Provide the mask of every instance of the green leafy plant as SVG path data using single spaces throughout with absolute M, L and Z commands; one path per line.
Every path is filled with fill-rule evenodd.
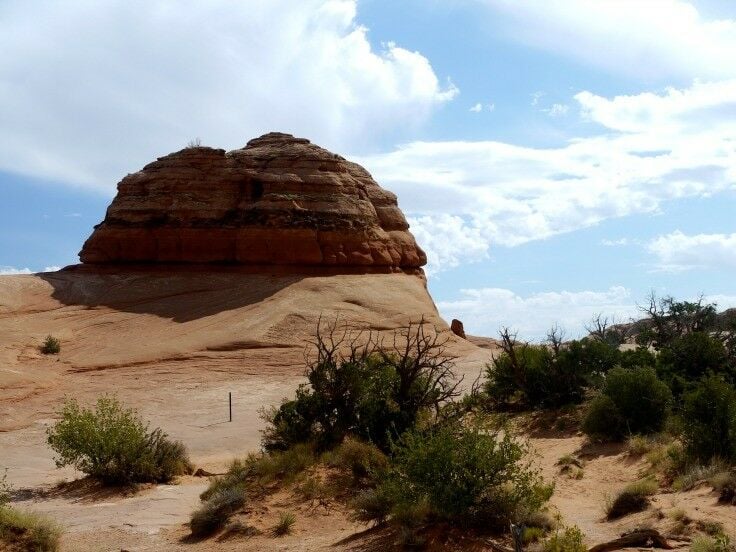
M 57 455 L 56 463 L 59 468 L 68 465 L 107 484 L 126 484 L 138 482 L 167 482 L 175 476 L 191 472 L 192 467 L 183 444 L 177 441 L 172 441 L 158 428 L 150 431 L 133 410 L 123 407 L 117 399 L 111 396 L 105 396 L 98 399 L 94 409 L 81 407 L 74 399 L 67 399 L 59 412 L 60 420 L 46 431 L 48 443 Z
M 545 552 L 586 552 L 587 548 L 583 543 L 584 536 L 581 530 L 576 526 L 558 528 L 543 544 L 542 549 Z
M 638 368 L 632 369 L 614 368 L 607 374 L 601 394 L 592 401 L 582 427 L 585 433 L 592 436 L 619 439 L 631 434 L 648 434 L 660 431 L 666 422 L 672 397 L 669 388 L 657 378 L 656 373 L 650 368 Z
M 379 484 L 377 491 L 392 501 L 391 519 L 397 522 L 409 512 L 416 512 L 417 508 L 435 518 L 465 525 L 480 523 L 493 526 L 505 526 L 509 521 L 521 519 L 541 509 L 552 494 L 552 487 L 544 484 L 540 476 L 525 460 L 526 449 L 507 432 L 488 432 L 476 427 L 464 427 L 460 425 L 445 425 L 425 431 L 414 431 L 406 433 L 394 449 L 391 467 L 386 476 Z
M 61 349 L 61 345 L 60 340 L 56 338 L 49 334 L 45 339 L 45 340 L 40 349 L 43 354 L 59 354 Z
M 700 382 L 695 389 L 684 396 L 682 411 L 682 418 L 687 422 L 682 424 L 682 438 L 686 451 L 691 458 L 707 463 L 716 457 L 731 461 L 736 461 L 736 389 L 718 377 L 712 376 Z

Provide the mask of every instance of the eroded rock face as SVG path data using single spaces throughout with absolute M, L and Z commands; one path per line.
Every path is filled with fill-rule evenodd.
M 395 270 L 417 269 L 426 263 L 426 256 L 416 243 L 394 194 L 381 188 L 362 167 L 309 142 L 286 134 L 271 133 L 250 141 L 243 149 L 229 151 L 204 147 L 188 148 L 161 158 L 122 180 L 104 221 L 97 226 L 80 253 L 81 262 L 92 264 L 125 263 L 222 263 L 264 265 L 312 265 L 374 267 Z

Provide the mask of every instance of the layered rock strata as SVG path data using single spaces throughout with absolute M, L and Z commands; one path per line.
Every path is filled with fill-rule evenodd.
M 394 194 L 380 187 L 364 168 L 303 139 L 280 133 L 270 133 L 250 141 L 244 148 L 227 152 L 206 147 L 191 147 L 161 158 L 123 179 L 102 223 L 97 226 L 80 253 L 81 262 L 88 264 L 144 263 L 215 263 L 253 265 L 290 265 L 380 268 L 393 271 L 417 269 L 426 264 L 426 255 L 416 243 Z

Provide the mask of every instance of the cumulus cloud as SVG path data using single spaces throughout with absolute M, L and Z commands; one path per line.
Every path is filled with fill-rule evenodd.
M 693 269 L 728 270 L 736 269 L 736 233 L 728 234 L 702 234 L 688 235 L 678 230 L 669 234 L 658 236 L 647 244 L 647 248 L 657 259 L 657 269 L 665 271 L 680 271 Z
M 432 220 L 445 214 L 463 222 L 462 235 L 473 236 L 474 248 L 468 252 L 449 241 L 432 245 L 439 265 L 444 257 L 455 263 L 477 257 L 477 251 L 500 245 L 513 246 L 594 225 L 604 220 L 639 213 L 657 212 L 666 201 L 690 197 L 707 196 L 733 188 L 736 181 L 736 127 L 729 116 L 736 104 L 736 80 L 709 83 L 697 82 L 688 88 L 608 98 L 584 91 L 574 97 L 585 117 L 601 129 L 587 136 L 573 139 L 559 147 L 545 148 L 524 147 L 496 141 L 410 142 L 388 153 L 359 158 L 378 180 L 399 194 L 402 207 L 433 236 Z
M 682 0 L 551 0 L 540 2 L 533 0 L 475 0 L 491 9 L 493 16 L 494 32 L 504 33 L 511 39 L 551 52 L 555 52 L 591 65 L 619 73 L 646 78 L 729 78 L 736 74 L 736 19 L 707 19 L 691 2 Z
M 422 216 L 409 219 L 412 232 L 427 254 L 428 258 L 427 272 L 432 275 L 440 270 L 458 266 L 463 261 L 476 261 L 487 257 L 488 243 L 477 228 L 469 227 L 461 217 L 444 214 L 440 214 L 433 216 Z
M 501 327 L 508 327 L 519 332 L 519 337 L 532 340 L 542 339 L 553 325 L 557 324 L 566 330 L 568 338 L 584 335 L 584 325 L 598 314 L 615 317 L 622 321 L 638 315 L 638 310 L 629 291 L 625 287 L 615 286 L 603 291 L 577 291 L 543 292 L 522 296 L 508 289 L 494 288 L 462 289 L 459 299 L 439 302 L 437 307 L 446 319 L 457 318 L 463 321 L 466 331 L 471 334 L 495 337 Z
M 619 239 L 614 240 L 606 239 L 601 240 L 601 245 L 608 247 L 618 247 L 625 246 L 629 244 L 629 239 L 624 237 Z
M 103 2 L 76 0 L 65 2 L 12 0 L 0 3 L 0 153 L 0 169 L 111 190 L 119 178 L 157 156 L 184 147 L 190 139 L 199 136 L 204 144 L 227 148 L 242 147 L 246 139 L 274 129 L 305 136 L 340 151 L 373 145 L 379 137 L 417 126 L 438 106 L 454 97 L 458 90 L 449 82 L 441 83 L 425 56 L 389 42 L 376 49 L 369 42 L 367 29 L 357 22 L 356 0 L 272 0 L 268 2 L 242 2 L 230 0 L 168 2 L 164 0 L 115 0 Z

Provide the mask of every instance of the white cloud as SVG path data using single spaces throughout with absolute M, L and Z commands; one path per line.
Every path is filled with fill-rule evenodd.
M 534 107 L 538 105 L 540 100 L 546 93 L 542 91 L 536 91 L 531 94 L 531 100 L 530 105 Z
M 706 19 L 691 2 L 680 0 L 549 0 L 543 2 L 532 0 L 476 0 L 492 10 L 492 22 L 495 33 L 504 33 L 511 39 L 551 52 L 555 52 L 593 66 L 624 74 L 648 78 L 730 78 L 736 75 L 736 19 Z
M 628 238 L 623 238 L 614 240 L 604 239 L 600 241 L 601 245 L 608 247 L 615 247 L 626 246 L 629 242 Z
M 510 290 L 497 288 L 465 289 L 461 290 L 461 297 L 453 301 L 443 301 L 438 303 L 438 308 L 446 319 L 457 318 L 463 321 L 466 331 L 471 334 L 494 337 L 498 335 L 498 330 L 503 327 L 508 327 L 519 332 L 519 338 L 538 340 L 542 339 L 553 325 L 557 324 L 566 330 L 568 338 L 577 337 L 585 334 L 584 325 L 598 314 L 615 317 L 620 320 L 625 320 L 638 315 L 638 310 L 628 290 L 623 287 L 616 286 L 604 291 L 543 292 L 522 296 Z
M 487 257 L 488 243 L 477 228 L 468 227 L 461 217 L 443 214 L 432 216 L 408 217 L 412 232 L 427 254 L 428 258 L 427 272 L 432 275 L 442 269 L 458 266 L 463 261 L 476 261 Z
M 585 91 L 574 96 L 587 118 L 603 126 L 598 134 L 572 139 L 562 146 L 554 148 L 523 147 L 494 141 L 411 142 L 391 152 L 358 158 L 381 183 L 399 194 L 401 206 L 416 220 L 427 226 L 433 216 L 448 215 L 464 221 L 461 234 L 474 236 L 475 248 L 468 253 L 450 243 L 436 262 L 441 269 L 441 258 L 452 259 L 453 263 L 477 257 L 477 251 L 501 244 L 511 246 L 590 226 L 606 219 L 640 213 L 656 213 L 664 202 L 676 199 L 711 195 L 733 188 L 736 181 L 736 125 L 732 124 L 736 100 L 736 80 L 711 83 L 696 83 L 687 89 L 605 98 Z
M 485 110 L 491 112 L 495 110 L 495 104 L 493 103 L 483 104 L 478 102 L 469 109 L 470 112 L 479 113 Z
M 565 104 L 555 103 L 551 107 L 541 110 L 546 113 L 551 117 L 556 117 L 565 116 L 569 110 L 569 106 Z
M 0 266 L 0 275 L 24 275 L 34 273 L 28 268 L 17 268 L 9 266 Z
M 225 148 L 242 147 L 247 139 L 272 130 L 295 133 L 342 152 L 372 144 L 385 133 L 394 133 L 420 125 L 435 107 L 453 98 L 458 90 L 450 83 L 442 85 L 425 56 L 388 42 L 378 51 L 368 41 L 367 30 L 356 21 L 356 0 L 274 0 L 267 2 L 244 2 L 229 0 L 167 2 L 163 0 L 94 2 L 79 0 L 65 2 L 12 0 L 0 4 L 0 169 L 112 190 L 118 178 L 158 156 L 180 148 L 197 135 L 203 143 Z
M 678 230 L 669 234 L 658 236 L 647 245 L 647 249 L 657 258 L 657 269 L 667 271 L 677 271 L 693 269 L 726 270 L 733 270 L 736 266 L 736 233 L 728 234 L 703 234 L 687 235 Z
M 28 268 L 17 268 L 10 266 L 0 266 L 0 275 L 23 275 L 34 274 L 35 272 Z M 58 266 L 46 266 L 42 272 L 52 272 L 57 271 L 62 268 Z

